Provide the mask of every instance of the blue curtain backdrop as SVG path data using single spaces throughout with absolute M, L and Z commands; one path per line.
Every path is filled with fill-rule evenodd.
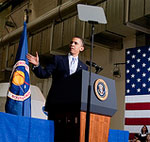
M 129 131 L 118 130 L 110 129 L 109 128 L 109 133 L 108 142 L 128 142 L 129 140 Z
M 18 116 L 1 112 L 0 113 L 0 142 L 54 142 L 54 122 L 50 120 L 46 120 L 33 118 L 27 117 Z

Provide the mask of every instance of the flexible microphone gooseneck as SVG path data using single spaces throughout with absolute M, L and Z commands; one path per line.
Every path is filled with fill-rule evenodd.
M 102 67 L 97 65 L 96 63 L 92 62 L 92 67 L 94 67 L 96 71 L 95 73 L 97 74 L 104 69 Z M 86 64 L 90 66 L 90 61 L 86 61 Z

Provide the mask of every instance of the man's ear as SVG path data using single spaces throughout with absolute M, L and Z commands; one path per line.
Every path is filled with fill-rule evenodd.
M 80 51 L 83 51 L 84 49 L 83 45 L 81 48 L 80 46 Z

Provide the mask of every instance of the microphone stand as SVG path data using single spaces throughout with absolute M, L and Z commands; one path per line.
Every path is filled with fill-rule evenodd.
M 92 67 L 92 63 L 93 55 L 93 51 L 94 37 L 94 31 L 95 29 L 94 24 L 97 24 L 97 22 L 89 21 L 89 22 L 91 25 L 91 41 L 90 56 L 90 62 L 89 77 L 88 91 L 87 102 L 87 108 L 86 117 L 86 121 L 85 136 L 85 142 L 89 142 L 89 133 L 90 119 L 90 109 L 91 95 L 91 75 L 92 71 L 91 73 Z

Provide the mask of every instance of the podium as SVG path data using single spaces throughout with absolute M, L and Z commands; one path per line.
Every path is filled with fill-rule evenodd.
M 85 132 L 86 116 L 87 104 L 88 88 L 88 84 L 89 72 L 84 70 L 80 70 L 80 71 L 58 82 L 54 93 L 50 96 L 49 103 L 50 104 L 49 111 L 49 118 L 55 121 L 55 141 L 68 142 L 85 142 Z M 89 142 L 108 142 L 109 127 L 110 123 L 110 118 L 113 116 L 117 109 L 116 96 L 115 81 L 111 79 L 104 77 L 94 73 L 92 73 L 91 78 L 92 87 L 91 92 L 90 122 L 89 137 Z

